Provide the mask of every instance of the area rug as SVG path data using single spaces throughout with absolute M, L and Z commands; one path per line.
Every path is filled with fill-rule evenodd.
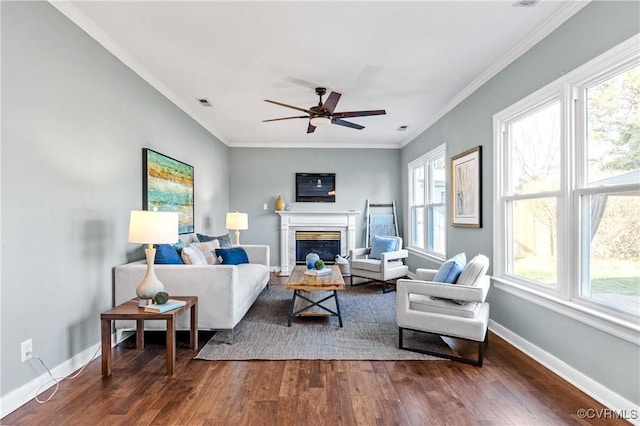
M 292 294 L 282 286 L 274 286 L 264 290 L 243 319 L 233 331 L 233 344 L 226 343 L 230 337 L 228 332 L 217 332 L 197 355 L 195 359 L 214 360 L 279 360 L 302 359 L 331 360 L 433 360 L 438 358 L 423 354 L 398 349 L 398 329 L 396 323 L 396 292 L 381 294 L 380 286 L 373 285 L 347 286 L 347 290 L 338 292 L 344 327 L 339 327 L 337 317 L 295 317 L 290 328 L 287 324 Z M 422 341 L 428 345 L 439 343 Z

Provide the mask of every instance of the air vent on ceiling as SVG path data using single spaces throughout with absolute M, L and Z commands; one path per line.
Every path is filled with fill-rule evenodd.
M 208 99 L 204 98 L 197 98 L 198 102 L 203 106 L 209 107 L 212 106 Z
M 520 0 L 513 4 L 513 6 L 518 7 L 531 7 L 535 6 L 538 2 L 540 0 Z

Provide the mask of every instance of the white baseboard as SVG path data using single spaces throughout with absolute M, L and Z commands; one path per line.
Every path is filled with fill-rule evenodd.
M 640 407 L 587 376 L 556 357 L 524 339 L 510 330 L 490 319 L 489 328 L 492 332 L 536 361 L 601 403 L 606 407 L 623 416 L 631 423 L 635 425 L 640 425 Z M 580 407 L 587 410 L 594 407 Z
M 38 371 L 43 371 L 43 374 L 20 387 L 11 391 L 0 398 L 0 419 L 11 413 L 34 398 L 39 389 L 41 394 L 56 384 L 48 373 L 36 358 L 33 357 L 26 362 L 34 363 L 34 368 Z M 102 343 L 97 343 L 59 365 L 54 368 L 50 368 L 52 375 L 57 378 L 64 378 L 81 368 L 91 360 L 95 353 L 97 358 L 101 355 L 98 352 Z M 115 346 L 115 336 L 113 335 L 111 340 Z

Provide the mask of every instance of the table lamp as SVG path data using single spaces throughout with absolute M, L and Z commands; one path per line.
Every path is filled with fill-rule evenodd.
M 233 213 L 227 213 L 226 218 L 226 229 L 235 230 L 235 245 L 240 245 L 239 238 L 239 230 L 244 230 L 248 229 L 248 214 L 244 213 L 235 212 Z
M 139 307 L 145 306 L 149 303 L 149 299 L 153 299 L 157 293 L 164 290 L 164 286 L 157 277 L 154 270 L 154 263 L 156 250 L 152 244 L 173 244 L 177 242 L 178 238 L 178 212 L 140 211 L 131 211 L 129 227 L 129 236 L 128 241 L 134 243 L 149 244 L 145 250 L 147 266 L 146 274 L 136 289 L 136 293 L 139 299 Z

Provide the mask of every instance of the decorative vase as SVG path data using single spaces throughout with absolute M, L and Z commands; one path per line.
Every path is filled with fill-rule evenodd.
M 279 195 L 277 198 L 275 206 L 276 211 L 283 211 L 285 207 L 285 201 L 282 195 Z
M 306 263 L 307 269 L 314 269 L 315 267 L 315 262 L 320 259 L 319 255 L 316 253 L 308 253 L 306 256 Z
M 146 273 L 143 279 L 136 288 L 136 293 L 139 299 L 138 304 L 139 307 L 143 307 L 150 303 L 157 293 L 163 291 L 164 287 L 162 283 L 155 274 L 154 265 L 156 250 L 157 249 L 153 248 L 146 248 L 145 251 L 147 262 L 147 266 Z

